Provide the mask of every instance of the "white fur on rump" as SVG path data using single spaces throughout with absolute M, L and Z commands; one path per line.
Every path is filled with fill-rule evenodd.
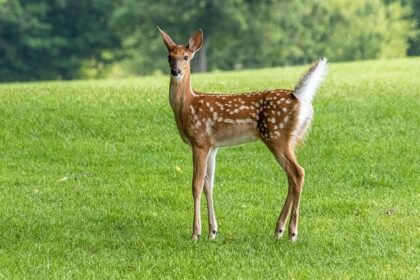
M 323 80 L 326 75 L 328 67 L 327 66 L 327 58 L 321 58 L 305 73 L 296 86 L 293 92 L 294 96 L 299 100 L 300 104 L 300 108 L 298 118 L 298 123 L 294 134 L 295 142 L 299 141 L 305 134 L 312 120 L 313 112 L 312 101 L 316 93 L 316 92 Z

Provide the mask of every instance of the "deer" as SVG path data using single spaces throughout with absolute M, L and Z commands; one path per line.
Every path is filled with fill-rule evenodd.
M 286 198 L 275 227 L 275 238 L 282 238 L 290 215 L 289 228 L 289 237 L 292 242 L 297 241 L 300 203 L 305 174 L 304 170 L 298 163 L 295 153 L 295 149 L 305 136 L 313 119 L 313 110 L 312 101 L 327 71 L 328 66 L 326 57 L 319 59 L 313 63 L 300 79 L 293 90 L 279 89 L 266 90 L 237 94 L 204 93 L 193 90 L 191 86 L 191 70 L 190 62 L 203 45 L 203 32 L 200 28 L 190 37 L 186 45 L 179 45 L 174 42 L 169 35 L 157 26 L 168 52 L 168 61 L 170 69 L 169 101 L 178 131 L 183 141 L 191 146 L 193 167 L 192 184 L 192 191 L 194 208 L 192 237 L 192 241 L 201 238 L 201 220 L 200 211 L 201 197 L 203 190 L 206 196 L 209 232 L 207 237 L 211 240 L 215 239 L 218 232 L 218 227 L 213 202 L 213 192 L 215 172 L 216 156 L 219 148 L 234 146 L 253 141 L 261 140 L 272 154 L 287 176 L 288 190 Z

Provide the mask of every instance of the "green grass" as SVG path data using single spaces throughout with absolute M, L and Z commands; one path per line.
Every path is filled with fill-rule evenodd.
M 168 102 L 168 77 L 154 77 L 130 80 L 101 81 L 51 82 L 0 85 L 0 279 L 95 278 L 155 279 L 159 278 L 222 279 L 266 279 L 271 278 L 294 279 L 420 279 L 420 130 L 420 58 L 384 61 L 369 61 L 331 65 L 329 75 L 315 101 L 315 119 L 308 140 L 298 151 L 299 161 L 306 171 L 306 181 L 302 198 L 299 241 L 294 245 L 287 239 L 275 240 L 272 233 L 286 194 L 286 178 L 272 156 L 262 144 L 256 143 L 219 151 L 216 173 L 215 204 L 220 233 L 216 241 L 209 241 L 205 238 L 195 242 L 190 241 L 192 224 L 191 157 L 189 148 L 179 138 Z M 193 87 L 205 91 L 236 92 L 270 88 L 292 88 L 306 66 L 235 72 L 193 75 Z M 203 236 L 207 235 L 206 207 L 203 199 Z

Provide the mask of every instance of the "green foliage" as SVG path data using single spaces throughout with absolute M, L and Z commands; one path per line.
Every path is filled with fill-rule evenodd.
M 384 26 L 384 39 L 382 42 L 381 52 L 379 57 L 383 58 L 396 57 L 400 57 L 405 55 L 409 50 L 410 41 L 416 37 L 415 24 L 417 23 L 413 20 L 400 20 L 409 18 L 412 12 L 409 6 L 404 7 L 396 3 L 390 3 L 386 8 L 385 12 L 385 16 L 388 20 L 384 22 L 388 23 Z
M 400 0 L 396 1 L 374 0 L 327 0 L 323 1 L 297 0 L 256 1 L 250 0 L 169 0 L 164 2 L 152 0 L 126 0 L 122 1 L 104 0 L 44 0 L 36 1 L 14 0 L 0 0 L 0 81 L 52 79 L 67 79 L 123 76 L 167 72 L 166 51 L 155 26 L 160 24 L 179 44 L 185 44 L 190 34 L 200 27 L 204 30 L 204 45 L 193 61 L 193 71 L 223 70 L 301 64 L 326 55 L 331 61 L 344 61 L 364 59 L 401 57 L 407 54 L 420 54 L 419 33 L 420 0 Z
M 89 60 L 93 64 L 99 68 L 104 64 L 109 62 L 108 57 L 104 56 L 104 50 L 118 46 L 118 38 L 114 30 L 110 27 L 109 19 L 116 4 L 114 1 L 104 0 L 72 1 L 68 0 L 52 1 L 45 0 L 37 1 L 5 0 L 0 5 L 0 81 L 17 80 L 59 79 L 70 79 L 80 77 L 80 69 L 85 60 Z
M 400 0 L 401 3 L 408 6 L 412 9 L 412 14 L 411 16 L 413 20 L 414 20 L 416 24 L 416 28 L 414 36 L 411 37 L 408 42 L 409 44 L 408 54 L 411 55 L 420 55 L 420 0 Z
M 207 226 L 204 196 L 202 201 L 203 239 L 196 242 L 190 241 L 192 214 L 191 177 L 191 151 L 179 138 L 168 101 L 168 77 L 150 77 L 132 80 L 0 84 L 0 279 L 320 279 L 416 279 L 419 274 L 420 238 L 420 177 L 419 105 L 420 83 L 418 76 L 420 58 L 405 59 L 332 64 L 329 75 L 315 98 L 315 119 L 307 141 L 298 151 L 299 161 L 306 171 L 305 185 L 302 197 L 299 240 L 296 244 L 274 238 L 274 226 L 287 192 L 287 178 L 265 146 L 257 143 L 221 150 L 218 155 L 215 188 L 215 204 L 220 234 L 215 242 L 206 240 Z M 202 91 L 236 92 L 270 88 L 292 88 L 307 66 L 193 75 L 193 84 Z
M 309 62 L 316 57 L 325 56 L 334 61 L 344 61 L 364 59 L 398 57 L 405 56 L 408 47 L 407 40 L 411 35 L 414 28 L 411 21 L 407 19 L 409 10 L 397 3 L 386 5 L 379 0 L 363 0 L 351 1 L 345 0 L 335 1 L 293 1 L 278 2 L 266 6 L 264 16 L 269 24 L 264 24 L 253 29 L 249 34 L 247 44 L 243 44 L 242 52 L 246 52 L 255 40 L 259 42 L 254 55 L 259 58 L 256 64 L 263 67 L 269 60 L 270 65 L 297 64 Z M 244 57 L 245 66 L 249 67 L 248 63 Z M 262 5 L 256 5 L 258 10 Z
M 363 59 L 401 57 L 406 55 L 408 38 L 412 35 L 413 26 L 412 21 L 407 19 L 409 12 L 408 8 L 404 7 L 397 3 L 392 3 L 386 6 L 381 0 L 362 0 L 352 1 L 343 0 L 337 1 L 322 2 L 326 5 L 330 7 L 329 20 L 329 34 L 324 34 L 325 42 L 323 46 L 325 55 L 335 61 L 343 61 Z
M 189 35 L 196 27 L 204 28 L 205 40 L 208 44 L 203 51 L 207 57 L 206 66 L 209 70 L 275 66 L 307 63 L 317 57 L 326 56 L 334 61 L 345 61 L 363 59 L 400 57 L 405 56 L 408 48 L 408 40 L 413 37 L 415 27 L 412 19 L 410 19 L 411 9 L 397 2 L 386 4 L 380 0 L 303 1 L 299 0 L 283 1 L 251 1 L 241 0 L 224 1 L 222 5 L 217 1 L 200 1 L 191 5 L 190 1 L 168 1 L 165 7 L 157 4 L 133 1 L 138 7 L 121 7 L 117 17 L 124 20 L 126 24 L 138 27 L 126 39 L 126 48 L 133 50 L 127 64 L 130 68 L 129 72 L 134 71 L 140 74 L 149 73 L 156 69 L 167 72 L 167 66 L 164 57 L 165 51 L 154 25 L 158 23 L 172 35 L 177 43 L 185 43 Z M 127 15 L 133 18 L 143 18 L 134 25 Z M 195 59 L 198 64 L 202 63 L 202 57 Z M 163 59 L 155 59 L 159 56 Z M 144 9 L 140 8 L 144 4 Z
M 117 28 L 126 31 L 123 44 L 127 58 L 124 63 L 128 68 L 128 72 L 143 74 L 150 73 L 157 69 L 167 72 L 167 63 L 165 59 L 158 59 L 166 56 L 166 49 L 162 46 L 162 41 L 156 27 L 158 25 L 163 28 L 172 36 L 176 43 L 183 44 L 187 43 L 189 35 L 200 27 L 205 31 L 205 44 L 198 54 L 206 56 L 207 46 L 209 52 L 207 61 L 212 69 L 214 65 L 219 65 L 222 60 L 229 60 L 228 53 L 223 52 L 232 46 L 231 41 L 236 45 L 240 38 L 235 38 L 235 33 L 246 23 L 246 14 L 244 14 L 244 3 L 240 0 L 231 0 L 227 1 L 219 0 L 194 1 L 176 0 L 166 1 L 164 6 L 161 2 L 150 0 L 141 1 L 129 0 L 116 11 L 114 22 Z M 223 49 L 219 49 L 217 43 L 213 43 L 213 39 L 224 43 Z M 201 68 L 197 63 L 199 59 L 195 58 L 193 68 Z M 215 56 L 222 58 L 214 60 Z

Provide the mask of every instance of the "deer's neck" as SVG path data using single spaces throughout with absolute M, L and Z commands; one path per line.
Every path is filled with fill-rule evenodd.
M 187 108 L 194 94 L 191 87 L 190 78 L 190 73 L 186 72 L 182 78 L 178 79 L 172 76 L 170 82 L 169 100 L 173 111 L 174 111 L 175 117 L 182 115 L 183 108 Z
M 188 108 L 191 103 L 194 94 L 191 87 L 190 79 L 190 75 L 189 71 L 185 73 L 182 79 L 178 79 L 172 76 L 171 77 L 170 83 L 169 98 L 170 104 L 174 114 L 176 124 L 179 132 L 183 140 L 187 143 L 189 143 L 187 136 L 186 130 L 185 123 L 187 116 Z

